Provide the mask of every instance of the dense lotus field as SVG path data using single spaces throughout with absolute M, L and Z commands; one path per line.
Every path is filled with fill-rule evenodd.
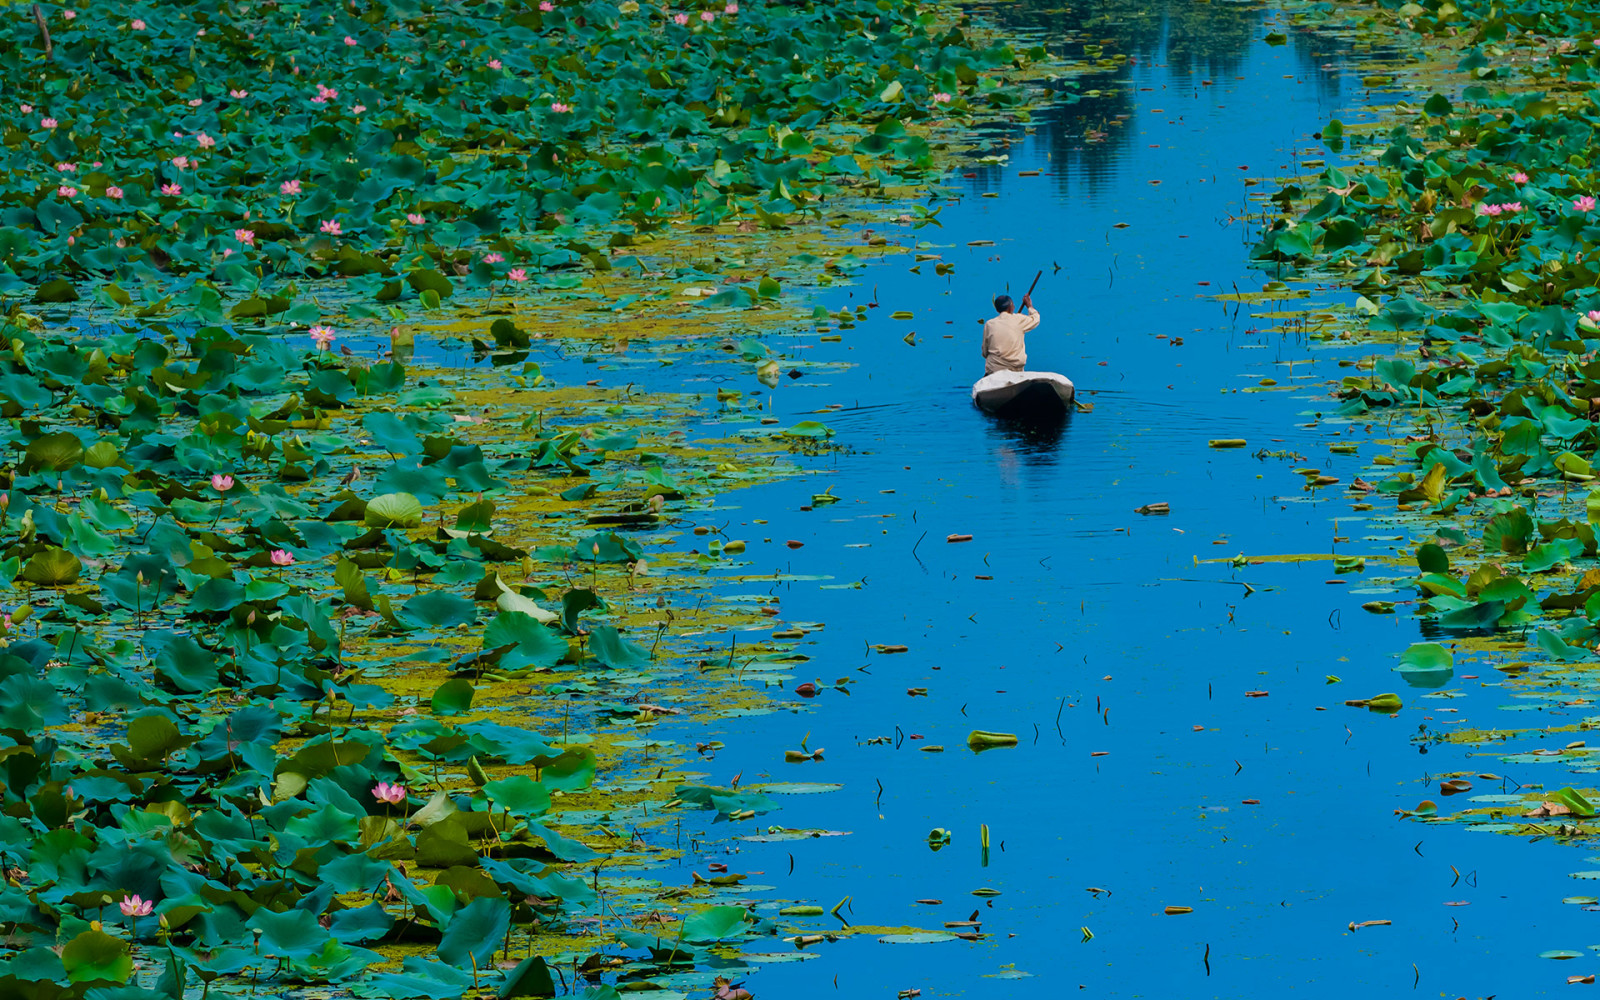
M 1417 742 L 1516 743 L 1506 760 L 1540 764 L 1541 783 L 1515 794 L 1482 796 L 1448 811 L 1429 799 L 1415 810 L 1427 822 L 1457 821 L 1517 834 L 1587 835 L 1596 807 L 1584 740 L 1571 738 L 1594 723 L 1581 707 L 1593 698 L 1600 631 L 1600 564 L 1596 560 L 1600 418 L 1600 164 L 1596 163 L 1597 12 L 1591 6 L 1547 0 L 1505 4 L 1461 0 L 1384 4 L 1357 9 L 1409 37 L 1424 59 L 1367 82 L 1414 91 L 1385 131 L 1349 135 L 1334 121 L 1322 136 L 1335 149 L 1357 143 L 1357 163 L 1284 188 L 1272 198 L 1282 213 L 1254 252 L 1263 267 L 1335 280 L 1358 291 L 1359 326 L 1346 334 L 1381 350 L 1343 380 L 1337 420 L 1393 424 L 1396 449 L 1351 487 L 1422 539 L 1415 552 L 1417 609 L 1439 633 L 1440 642 L 1415 645 L 1401 657 L 1400 671 L 1416 688 L 1439 689 L 1453 683 L 1459 657 L 1491 676 L 1501 676 L 1526 706 L 1561 707 L 1569 720 L 1548 719 L 1535 731 L 1480 719 L 1481 728 L 1422 730 Z M 1475 773 L 1434 775 L 1446 795 L 1470 788 Z M 1371 602 L 1368 610 L 1389 614 L 1394 602 Z
M 330 992 L 379 997 L 614 995 L 614 985 L 702 969 L 711 947 L 776 930 L 718 880 L 691 889 L 610 876 L 682 848 L 684 824 L 753 820 L 776 807 L 760 787 L 718 788 L 675 779 L 649 732 L 655 718 L 687 710 L 647 700 L 674 691 L 690 709 L 698 675 L 720 665 L 681 633 L 724 628 L 727 617 L 686 600 L 696 559 L 673 548 L 681 516 L 726 490 L 783 474 L 786 449 L 814 449 L 827 430 L 807 421 L 735 448 L 684 440 L 696 400 L 552 386 L 516 352 L 529 334 L 505 316 L 477 335 L 503 349 L 493 370 L 441 371 L 349 335 L 427 315 L 470 325 L 495 294 L 513 303 L 578 284 L 665 233 L 720 223 L 776 232 L 844 200 L 913 189 L 939 172 L 929 138 L 952 119 L 1018 103 L 1001 78 L 1033 57 L 972 39 L 958 11 L 883 0 L 816 3 L 290 2 L 168 3 L 0 6 L 0 246 L 1 578 L 6 644 L 0 657 L 0 918 L 6 929 L 0 994 L 29 998 Z M 741 666 L 791 655 L 774 644 L 741 654 Z

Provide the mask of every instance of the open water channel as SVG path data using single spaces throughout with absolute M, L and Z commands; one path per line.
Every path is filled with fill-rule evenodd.
M 1300 172 L 1304 157 L 1335 158 L 1311 138 L 1330 118 L 1370 121 L 1381 98 L 1361 88 L 1363 55 L 1337 38 L 1289 29 L 1285 17 L 1252 4 L 1169 2 L 1136 14 L 999 5 L 990 15 L 1033 31 L 1099 16 L 1111 50 L 1134 57 L 1118 72 L 1080 81 L 1102 95 L 1044 109 L 1031 131 L 989 136 L 989 152 L 1007 159 L 950 179 L 962 196 L 939 215 L 943 227 L 888 232 L 956 265 L 947 277 L 894 256 L 819 299 L 833 311 L 877 297 L 871 318 L 833 344 L 804 328 L 767 344 L 807 374 L 775 390 L 772 415 L 825 421 L 845 450 L 811 461 L 815 475 L 731 494 L 701 521 L 750 541 L 748 568 L 804 578 L 771 586 L 785 623 L 811 623 L 783 692 L 793 712 L 660 727 L 662 737 L 726 744 L 703 768 L 707 780 L 838 782 L 837 792 L 782 797 L 783 808 L 739 829 L 706 826 L 708 849 L 659 874 L 670 881 L 719 860 L 779 898 L 833 907 L 853 925 L 939 929 L 978 911 L 983 939 L 884 945 L 871 933 L 811 946 L 804 961 L 755 961 L 726 970 L 758 997 L 1097 996 L 1527 996 L 1564 988 L 1567 974 L 1595 971 L 1600 955 L 1559 964 L 1538 953 L 1600 942 L 1595 914 L 1563 902 L 1579 853 L 1395 815 L 1439 794 L 1430 776 L 1449 770 L 1519 772 L 1446 746 L 1420 750 L 1417 734 L 1467 718 L 1488 727 L 1508 699 L 1492 669 L 1461 671 L 1443 694 L 1408 688 L 1393 671 L 1398 653 L 1420 636 L 1416 619 L 1361 611 L 1373 597 L 1410 598 L 1374 580 L 1412 573 L 1404 530 L 1356 512 L 1343 488 L 1380 452 L 1385 428 L 1315 422 L 1350 350 L 1317 345 L 1213 294 L 1258 289 L 1271 276 L 1249 269 L 1251 189 Z M 1029 338 L 1030 367 L 1065 372 L 1094 406 L 1055 435 L 1031 436 L 978 415 L 966 392 L 979 373 L 978 328 L 996 291 L 1019 293 L 1039 268 L 1042 327 Z M 728 360 L 679 357 L 651 387 L 727 385 Z M 849 835 L 767 845 L 730 838 L 765 823 L 848 831 Z M 1020 734 L 1020 746 L 975 754 L 964 744 L 973 728 Z M 1393 717 L 1343 705 L 1387 690 L 1401 693 L 1407 707 Z M 1291 470 L 1309 465 L 1341 481 L 1311 493 Z M 1336 573 L 1331 554 L 1367 556 L 1365 573 Z M 806 735 L 824 760 L 784 764 Z M 794 921 L 815 934 L 842 927 L 827 916 Z M 1233 567 L 1237 555 L 1314 557 Z M 788 692 L 816 677 L 822 693 L 809 701 Z M 1170 516 L 1140 516 L 1135 507 L 1166 500 Z M 1246 449 L 1213 450 L 1212 438 L 1247 438 Z M 803 510 L 827 488 L 840 502 Z M 949 830 L 950 843 L 930 849 L 932 829 Z M 731 433 L 711 414 L 707 435 Z

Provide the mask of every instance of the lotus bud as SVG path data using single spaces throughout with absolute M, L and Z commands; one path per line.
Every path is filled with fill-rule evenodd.
M 254 626 L 257 617 L 256 612 L 253 610 L 248 612 L 246 621 L 248 626 Z

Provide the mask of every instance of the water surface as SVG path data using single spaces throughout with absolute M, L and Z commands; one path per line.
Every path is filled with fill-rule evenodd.
M 1101 95 L 1045 109 L 1030 131 L 989 132 L 986 151 L 1007 159 L 951 178 L 961 197 L 939 215 L 944 227 L 893 233 L 957 265 L 946 278 L 897 256 L 821 297 L 833 312 L 877 297 L 871 318 L 833 344 L 805 329 L 767 342 L 806 371 L 765 403 L 783 421 L 823 419 L 846 450 L 812 461 L 816 475 L 734 494 L 700 520 L 749 541 L 752 569 L 809 578 L 770 585 L 785 622 L 813 623 L 783 692 L 794 712 L 662 729 L 665 736 L 727 744 L 704 768 L 707 780 L 841 782 L 840 792 L 783 798 L 784 808 L 757 822 L 851 831 L 849 836 L 775 845 L 728 841 L 729 826 L 699 826 L 716 846 L 661 874 L 676 881 L 718 859 L 786 898 L 830 906 L 848 896 L 851 924 L 936 928 L 979 911 L 984 940 L 886 946 L 869 934 L 810 947 L 811 960 L 729 967 L 758 997 L 885 996 L 916 988 L 925 996 L 1347 996 L 1353 988 L 1443 996 L 1525 995 L 1560 988 L 1580 964 L 1539 960 L 1540 950 L 1589 945 L 1593 915 L 1559 902 L 1578 857 L 1568 850 L 1414 822 L 1394 813 L 1438 796 L 1433 774 L 1502 768 L 1446 747 L 1424 752 L 1412 737 L 1465 715 L 1489 718 L 1506 698 L 1489 676 L 1457 679 L 1444 696 L 1409 688 L 1392 672 L 1395 654 L 1420 637 L 1415 620 L 1360 610 L 1410 567 L 1401 531 L 1354 510 L 1342 489 L 1379 451 L 1384 428 L 1318 422 L 1345 351 L 1320 346 L 1211 296 L 1271 278 L 1248 268 L 1251 179 L 1297 175 L 1305 158 L 1334 158 L 1310 137 L 1330 119 L 1371 120 L 1360 55 L 1338 39 L 1286 28 L 1283 15 L 1247 4 L 1170 2 L 1128 16 L 1112 5 L 997 5 L 989 13 L 1020 31 L 1091 28 L 1131 65 L 1080 85 Z M 1031 435 L 975 413 L 966 392 L 980 372 L 978 328 L 996 291 L 1019 293 L 1039 268 L 1042 327 L 1029 338 L 1030 366 L 1069 374 L 1093 408 L 1054 434 Z M 654 377 L 663 385 L 727 378 L 727 362 L 680 360 Z M 974 755 L 964 744 L 971 728 L 1020 733 L 1021 746 Z M 1384 717 L 1342 703 L 1399 690 L 1407 709 Z M 1210 560 L 1242 554 L 1309 557 L 1240 567 Z M 1367 556 L 1366 573 L 1336 574 L 1332 554 Z M 1299 467 L 1339 477 L 1340 485 L 1307 492 Z M 806 735 L 825 761 L 783 764 Z M 825 690 L 811 702 L 785 692 L 814 678 Z M 1210 438 L 1247 438 L 1248 449 L 1212 450 Z M 841 925 L 827 916 L 796 922 L 819 934 Z M 1136 506 L 1169 502 L 1170 517 L 1138 516 Z M 930 829 L 951 830 L 951 844 L 931 851 Z M 825 488 L 841 502 L 803 510 Z M 979 847 L 980 823 L 992 831 L 986 865 Z M 907 653 L 875 653 L 873 644 L 906 644 Z M 1351 932 L 1350 922 L 1394 921 Z M 1357 456 L 1328 450 L 1355 441 Z

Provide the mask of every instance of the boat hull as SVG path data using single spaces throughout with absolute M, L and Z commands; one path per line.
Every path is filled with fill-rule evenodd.
M 974 384 L 971 395 L 974 405 L 986 413 L 1005 419 L 1032 421 L 1061 420 L 1071 411 L 1075 395 L 1074 384 L 1064 376 L 1054 372 L 1003 371 L 988 375 Z

